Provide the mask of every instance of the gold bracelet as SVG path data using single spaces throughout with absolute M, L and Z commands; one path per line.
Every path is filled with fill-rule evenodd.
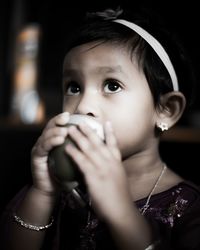
M 53 216 L 51 219 L 50 223 L 46 225 L 43 226 L 33 225 L 22 220 L 22 218 L 21 218 L 15 214 L 14 213 L 13 217 L 15 221 L 16 222 L 27 229 L 33 230 L 35 231 L 39 231 L 47 229 L 52 226 L 52 225 L 54 221 Z

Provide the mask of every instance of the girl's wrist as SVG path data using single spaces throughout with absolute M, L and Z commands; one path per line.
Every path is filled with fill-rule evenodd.
M 51 226 L 53 221 L 51 218 L 52 218 L 52 214 L 57 201 L 57 197 L 59 197 L 53 192 L 46 192 L 42 190 L 39 189 L 33 185 L 29 188 L 29 189 L 21 203 L 16 208 L 13 215 L 14 220 L 17 224 L 30 229 L 32 228 L 39 229 L 39 230 L 47 228 Z
M 54 191 L 50 192 L 52 191 L 45 191 L 38 188 L 33 185 L 34 186 L 32 186 L 30 191 L 32 192 L 33 196 L 36 196 L 37 198 L 37 199 L 51 203 L 54 203 L 56 201 L 58 194 L 58 192 Z

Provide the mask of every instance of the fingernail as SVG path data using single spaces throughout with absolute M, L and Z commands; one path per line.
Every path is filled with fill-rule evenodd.
M 69 118 L 69 115 L 71 115 L 67 112 L 65 112 L 61 114 L 61 118 L 63 122 L 68 122 Z
M 68 118 L 70 114 L 69 112 L 64 112 L 60 114 L 63 116 L 61 117 L 67 117 Z

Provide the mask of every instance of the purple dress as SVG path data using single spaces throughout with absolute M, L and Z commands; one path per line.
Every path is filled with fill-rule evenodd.
M 200 250 L 200 189 L 194 185 L 188 182 L 182 182 L 177 185 L 163 192 L 153 195 L 150 200 L 149 206 L 144 215 L 149 222 L 154 236 L 154 241 L 158 243 L 155 249 L 178 250 Z M 63 193 L 56 209 L 54 212 L 55 220 L 54 225 L 47 230 L 46 236 L 42 250 L 109 250 L 113 250 L 117 249 L 105 224 L 96 217 L 92 210 L 78 206 L 71 195 Z M 9 234 L 9 222 L 14 219 L 11 216 L 17 205 L 23 197 L 27 188 L 25 187 L 10 203 L 1 218 L 1 240 L 0 245 L 6 244 L 6 238 Z M 135 202 L 136 206 L 140 209 L 145 205 L 147 198 L 145 198 Z M 86 195 L 84 199 L 88 199 Z

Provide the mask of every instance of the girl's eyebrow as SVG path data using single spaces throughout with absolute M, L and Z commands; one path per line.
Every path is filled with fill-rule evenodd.
M 94 71 L 96 74 L 101 73 L 117 73 L 122 72 L 122 69 L 120 65 L 116 65 L 118 66 L 112 66 L 114 67 L 108 66 L 100 66 L 95 68 Z M 72 68 L 70 69 L 65 69 L 63 72 L 63 77 L 66 77 L 70 75 L 77 74 L 77 72 L 80 72 L 77 70 Z
M 68 77 L 66 76 L 72 75 L 77 73 L 77 70 L 73 69 L 65 69 L 63 72 L 63 77 Z
M 121 66 L 119 65 L 113 67 L 109 66 L 102 66 L 97 68 L 97 72 L 104 73 L 112 73 L 121 72 L 122 70 Z

